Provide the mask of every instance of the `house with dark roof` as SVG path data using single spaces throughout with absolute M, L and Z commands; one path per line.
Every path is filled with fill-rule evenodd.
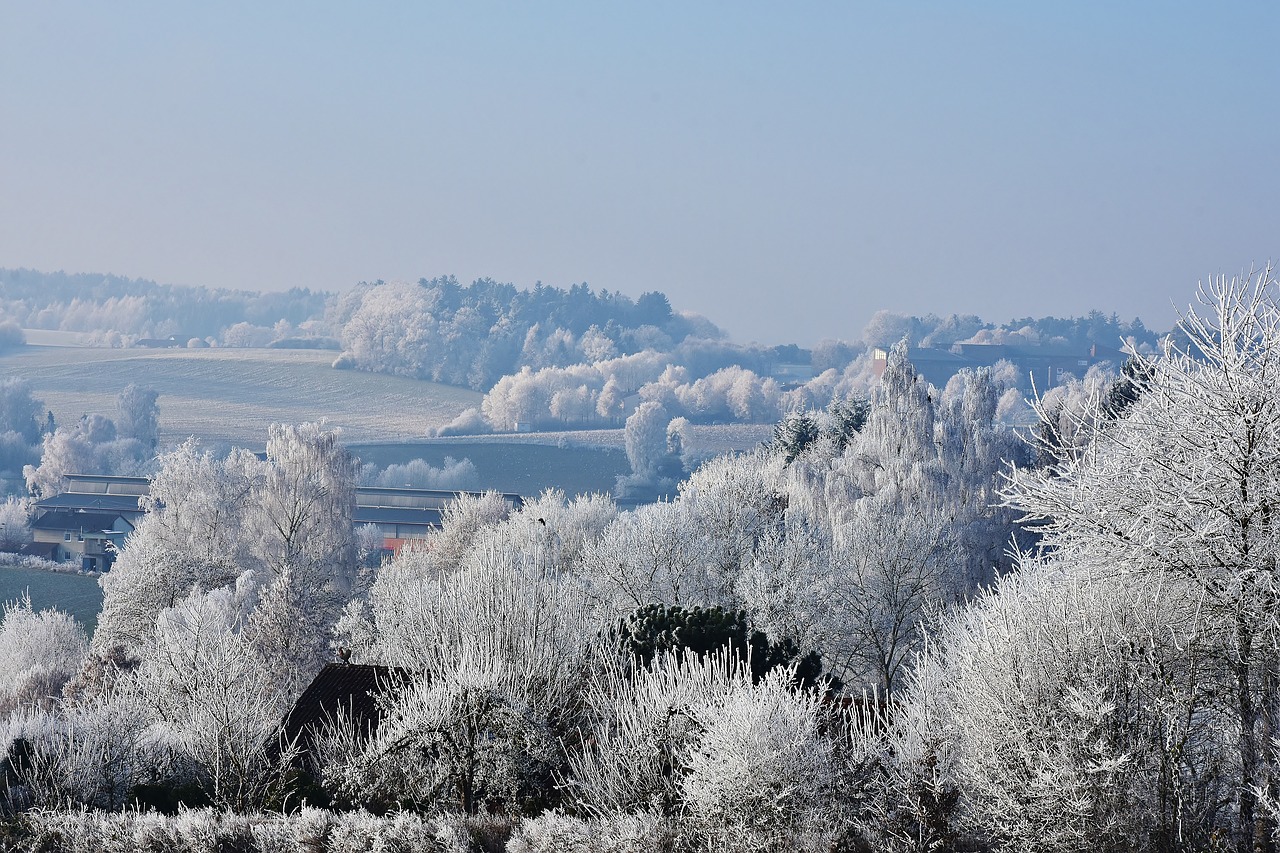
M 371 737 L 376 733 L 381 717 L 381 710 L 377 698 L 380 693 L 402 689 L 412 678 L 408 671 L 387 666 L 351 664 L 343 662 L 326 664 L 298 699 L 284 721 L 282 742 L 294 745 L 298 752 L 295 765 L 314 773 L 317 768 L 313 767 L 311 758 L 318 737 L 322 735 L 326 727 L 341 720 L 343 724 L 352 726 L 361 737 Z
M 116 551 L 146 512 L 139 501 L 150 491 L 148 478 L 101 475 L 67 474 L 68 490 L 35 502 L 32 521 L 33 545 L 43 557 L 60 561 L 78 560 L 85 571 L 106 571 L 114 561 Z
M 141 338 L 134 342 L 134 346 L 144 348 L 174 348 L 183 346 L 185 339 L 181 339 L 176 335 L 171 335 L 166 338 L 161 339 L 151 338 Z
M 135 527 L 134 521 L 119 512 L 94 512 L 81 509 L 45 509 L 31 523 L 33 545 L 50 548 L 53 558 L 61 561 L 78 560 L 86 571 L 105 571 L 114 559 L 112 554 L 108 560 L 108 543 L 120 543 Z

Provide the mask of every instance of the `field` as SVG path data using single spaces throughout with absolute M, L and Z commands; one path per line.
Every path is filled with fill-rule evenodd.
M 445 457 L 469 458 L 476 467 L 480 488 L 512 492 L 531 497 L 549 488 L 559 488 L 569 495 L 613 491 L 616 477 L 631 471 L 625 453 L 616 450 L 579 446 L 557 446 L 553 444 L 490 442 L 473 442 L 444 439 L 431 441 L 350 445 L 350 449 L 365 462 L 374 462 L 382 467 L 419 457 L 438 467 Z
M 349 446 L 362 460 L 384 466 L 420 458 L 439 467 L 446 456 L 469 458 L 476 467 L 481 486 L 532 496 L 548 488 L 559 488 L 569 495 L 612 491 L 617 477 L 629 473 L 623 430 L 616 429 L 452 437 L 405 442 L 356 443 Z M 767 425 L 717 425 L 692 427 L 691 452 L 700 457 L 750 449 L 770 437 L 773 428 Z
M 35 393 L 62 423 L 92 411 L 113 415 L 117 393 L 131 382 L 155 389 L 159 394 L 161 442 L 176 444 L 191 434 L 206 440 L 262 448 L 269 423 L 327 420 L 344 429 L 346 442 L 399 439 L 422 435 L 428 427 L 446 424 L 465 408 L 478 405 L 483 396 L 472 391 L 400 377 L 332 369 L 333 351 L 258 349 L 113 349 L 66 346 L 29 346 L 0 357 L 0 377 L 17 376 L 29 380 Z
M 33 608 L 37 610 L 56 607 L 69 613 L 76 618 L 92 633 L 102 602 L 102 591 L 96 577 L 69 573 L 59 573 L 6 566 L 0 566 L 0 602 L 14 601 L 25 593 L 29 593 Z
M 559 488 L 570 494 L 612 491 L 617 477 L 629 472 L 622 429 L 420 439 L 429 427 L 444 425 L 467 407 L 479 405 L 483 396 L 472 391 L 405 378 L 330 368 L 335 353 L 323 351 L 263 349 L 114 349 L 77 346 L 74 333 L 28 331 L 29 346 L 0 357 L 0 378 L 17 375 L 30 381 L 35 395 L 64 423 L 90 412 L 114 413 L 116 394 L 132 381 L 159 392 L 161 443 L 170 446 L 192 435 L 213 443 L 227 443 L 261 449 L 270 423 L 326 420 L 344 430 L 344 440 L 362 460 L 384 466 L 420 457 L 438 467 L 446 456 L 471 459 L 479 475 L 478 486 L 533 496 L 548 488 Z M 694 426 L 690 450 L 699 457 L 749 448 L 769 437 L 770 427 L 757 425 Z

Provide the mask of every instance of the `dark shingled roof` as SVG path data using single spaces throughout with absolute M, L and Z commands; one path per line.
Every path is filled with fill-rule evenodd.
M 284 737 L 287 742 L 296 742 L 306 754 L 311 748 L 310 741 L 320 724 L 336 717 L 340 709 L 354 721 L 358 731 L 367 727 L 370 733 L 376 730 L 379 720 L 380 712 L 374 697 L 379 692 L 405 683 L 409 678 L 407 671 L 385 666 L 332 663 L 326 665 L 299 698 L 284 722 Z
M 109 514 L 66 511 L 59 510 L 47 512 L 42 515 L 31 524 L 32 529 L 47 530 L 68 530 L 101 531 L 110 530 L 120 516 L 116 514 Z

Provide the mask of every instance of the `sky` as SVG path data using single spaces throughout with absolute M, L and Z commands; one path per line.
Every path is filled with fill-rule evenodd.
M 578 282 L 631 295 L 661 289 L 676 308 L 706 315 L 741 342 L 812 344 L 824 338 L 856 339 L 874 311 L 977 314 L 990 321 L 1101 310 L 1166 330 L 1208 276 L 1237 274 L 1280 256 L 1280 66 L 1276 53 L 1280 3 L 682 2 L 77 3 L 0 1 L 0 267 L 109 273 L 179 284 L 255 289 L 344 289 L 361 280 L 407 280 L 444 275 L 566 287 Z

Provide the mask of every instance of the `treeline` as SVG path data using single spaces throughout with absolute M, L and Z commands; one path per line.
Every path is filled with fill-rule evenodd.
M 131 339 L 179 337 L 184 345 L 191 338 L 221 340 L 227 329 L 239 324 L 272 331 L 280 322 L 291 328 L 322 318 L 329 293 L 296 288 L 279 292 L 265 292 L 159 284 L 151 281 L 98 274 L 47 273 L 26 269 L 0 269 L 0 316 L 27 328 L 97 333 L 104 343 L 122 345 Z
M 445 434 L 540 428 L 618 427 L 641 404 L 657 401 L 669 414 L 696 422 L 773 422 L 796 408 L 821 407 L 833 398 L 865 393 L 878 380 L 870 351 L 905 339 L 911 347 L 947 349 L 963 343 L 1003 344 L 1030 349 L 1042 347 L 1085 353 L 1092 343 L 1150 354 L 1158 349 L 1158 336 L 1136 319 L 1126 322 L 1094 310 L 1082 318 L 1020 318 L 998 326 L 973 315 L 911 316 L 878 311 L 856 340 L 823 340 L 807 350 L 793 344 L 769 347 L 733 343 L 708 319 L 674 310 L 665 294 L 654 290 L 636 298 L 578 283 L 566 289 L 537 284 L 529 290 L 483 278 L 463 287 L 452 276 L 409 283 L 363 283 L 339 295 L 299 290 L 269 293 L 173 287 L 112 277 L 1 271 L 0 315 L 27 326 L 92 332 L 91 340 L 106 346 L 130 345 L 145 337 L 177 336 L 179 345 L 276 346 L 342 349 L 333 366 L 408 376 L 487 392 L 483 405 L 444 429 Z M 996 367 L 1027 392 L 1026 369 Z
M 525 367 L 535 370 L 595 363 L 648 351 L 670 353 L 681 363 L 692 362 L 704 371 L 747 360 L 761 362 L 767 355 L 746 356 L 744 349 L 723 342 L 723 333 L 706 319 L 674 312 L 665 294 L 648 292 L 635 299 L 579 283 L 566 290 L 538 284 L 528 291 L 484 278 L 464 287 L 451 277 L 420 281 L 416 284 L 362 284 L 333 300 L 327 319 L 340 331 L 347 366 L 397 374 L 483 390 Z
M 869 347 L 887 347 L 904 338 L 914 347 L 949 350 L 957 343 L 1003 344 L 1024 347 L 1046 347 L 1069 348 L 1083 353 L 1094 343 L 1118 350 L 1125 341 L 1135 348 L 1153 352 L 1163 334 L 1147 329 L 1139 318 L 1123 322 L 1115 312 L 1109 316 L 1096 309 L 1081 317 L 1061 318 L 1051 316 L 1016 318 L 1000 325 L 988 322 L 977 316 L 953 314 L 942 317 L 932 313 L 922 317 L 898 314 L 883 310 L 876 313 L 863 329 L 862 342 Z M 820 345 L 824 359 L 839 357 L 826 355 L 829 350 L 839 353 L 842 343 L 851 357 L 859 346 L 837 341 L 827 341 Z

